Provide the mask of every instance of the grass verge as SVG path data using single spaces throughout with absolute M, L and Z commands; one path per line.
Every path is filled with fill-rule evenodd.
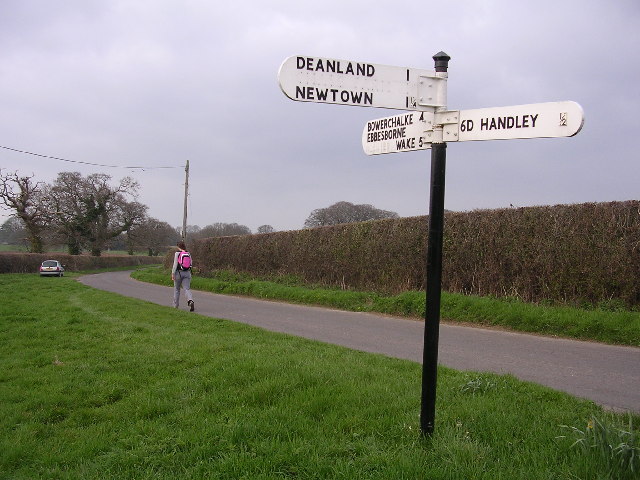
M 608 431 L 619 432 L 640 418 L 607 414 L 594 404 L 510 377 L 439 369 L 436 432 L 430 440 L 419 436 L 420 366 L 414 363 L 355 351 L 189 313 L 87 288 L 70 277 L 56 278 L 9 274 L 0 276 L 0 412 L 0 479 L 279 479 L 283 478 L 458 479 L 558 479 L 631 478 L 638 459 L 638 443 L 628 443 L 637 460 L 611 473 L 618 460 L 614 451 L 603 462 L 601 451 L 576 445 L 572 432 L 586 430 L 595 417 Z
M 472 323 L 477 325 L 502 327 L 524 332 L 573 338 L 621 345 L 640 346 L 640 312 L 634 311 L 595 309 L 582 309 L 565 306 L 550 306 L 529 304 L 512 299 L 507 300 L 442 292 L 441 316 L 445 321 Z M 318 305 L 345 310 L 375 312 L 420 318 L 424 318 L 425 306 L 425 292 L 407 292 L 394 296 L 386 296 L 375 293 L 310 287 L 300 285 L 294 277 L 283 277 L 268 281 L 223 271 L 212 278 L 194 276 L 191 288 L 217 293 L 253 296 L 259 298 L 297 303 Z M 139 280 L 172 286 L 169 274 L 160 267 L 139 269 L 132 275 Z

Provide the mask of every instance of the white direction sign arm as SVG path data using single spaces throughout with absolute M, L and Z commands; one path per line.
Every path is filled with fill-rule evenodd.
M 582 128 L 584 121 L 584 112 L 580 105 L 571 101 L 566 101 L 468 110 L 447 113 L 458 114 L 457 123 L 444 124 L 443 138 L 445 142 L 461 141 L 523 139 L 538 138 L 569 137 L 576 135 Z
M 434 112 L 411 112 L 403 114 L 369 121 L 365 126 L 362 136 L 362 143 L 364 151 L 367 155 L 373 155 L 420 150 L 431 148 L 431 134 L 433 130 Z
M 410 68 L 390 66 L 343 60 L 304 56 L 293 56 L 286 59 L 279 68 L 278 79 L 280 87 L 286 96 L 295 101 L 325 103 L 419 111 L 431 111 L 436 107 L 443 107 L 446 103 L 446 92 L 445 85 L 446 79 L 436 76 L 433 71 Z

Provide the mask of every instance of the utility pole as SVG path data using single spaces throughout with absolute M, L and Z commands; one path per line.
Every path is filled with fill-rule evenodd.
M 189 161 L 187 159 L 185 169 L 185 186 L 184 201 L 183 218 L 182 233 L 181 237 L 183 242 L 186 242 L 187 222 L 188 189 L 189 175 Z

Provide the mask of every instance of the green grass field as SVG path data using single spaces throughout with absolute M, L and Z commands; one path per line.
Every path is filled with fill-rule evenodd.
M 40 278 L 35 274 L 0 274 L 0 479 L 313 479 L 575 479 L 636 478 L 640 467 L 637 424 L 640 418 L 604 412 L 594 404 L 510 377 L 440 369 L 435 434 L 429 439 L 419 435 L 420 364 L 346 349 L 189 313 L 92 289 L 77 282 L 73 273 L 61 278 Z

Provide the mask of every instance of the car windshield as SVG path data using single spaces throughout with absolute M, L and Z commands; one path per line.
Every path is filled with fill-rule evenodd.
M 57 265 L 57 261 L 48 260 L 43 262 L 42 266 L 47 267 L 56 267 Z

